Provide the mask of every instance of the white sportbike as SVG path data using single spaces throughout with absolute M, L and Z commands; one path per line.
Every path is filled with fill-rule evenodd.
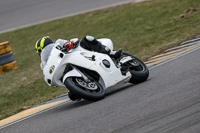
M 106 90 L 118 87 L 126 83 L 132 83 L 136 84 L 144 81 L 148 79 L 149 74 L 149 70 L 143 62 L 137 58 L 131 55 L 124 53 L 122 55 L 119 59 L 114 59 L 109 56 L 105 54 L 100 53 L 86 50 L 79 45 L 77 48 L 69 50 L 66 54 L 57 48 L 53 47 L 48 60 L 46 64 L 43 69 L 43 73 L 46 83 L 50 86 L 59 86 L 67 88 L 70 92 L 69 98 L 75 101 L 74 97 L 81 98 L 92 101 L 96 101 L 105 98 Z M 113 50 L 113 42 L 109 39 L 98 39 L 102 44 Z M 125 71 L 122 69 L 125 68 Z

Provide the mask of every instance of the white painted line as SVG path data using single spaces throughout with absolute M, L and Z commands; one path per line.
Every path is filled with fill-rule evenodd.
M 193 43 L 199 41 L 200 41 L 200 37 L 194 39 L 181 43 L 181 45 L 185 45 L 189 43 Z
M 192 42 L 188 44 L 182 45 L 172 48 L 166 50 L 165 52 L 171 51 L 172 50 L 179 49 L 183 47 L 187 47 L 191 45 L 195 45 L 193 46 L 198 45 L 200 45 L 197 43 L 200 43 L 200 41 L 196 41 L 198 42 Z
M 181 49 L 174 51 L 171 52 L 173 53 L 168 52 L 170 53 L 162 54 L 159 56 L 152 57 L 152 59 L 150 58 L 151 59 L 145 62 L 145 63 L 150 64 L 158 61 L 158 62 L 162 61 L 161 62 L 165 59 L 168 60 L 166 59 L 172 58 L 179 55 L 186 53 L 188 51 L 190 51 L 198 47 L 194 47 L 192 48 L 187 48 Z
M 200 49 L 200 47 L 198 47 L 194 49 L 185 53 L 175 57 L 171 59 L 165 61 L 156 65 L 149 68 L 150 69 L 152 69 L 162 65 L 176 59 L 180 57 L 195 51 L 199 49 Z

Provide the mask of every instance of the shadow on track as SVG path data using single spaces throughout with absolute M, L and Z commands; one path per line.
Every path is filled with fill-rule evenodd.
M 62 110 L 68 110 L 78 108 L 83 106 L 90 105 L 90 104 L 100 102 L 104 100 L 104 99 L 97 101 L 89 101 L 82 99 L 82 100 L 77 102 L 71 101 L 61 107 L 64 109 Z M 126 84 L 120 87 L 116 88 L 115 88 L 106 92 L 106 94 L 105 98 L 110 95 L 112 95 L 119 92 L 129 88 L 130 87 L 134 86 L 134 84 L 133 84 L 127 83 L 129 84 Z M 63 106 L 64 106 L 66 107 L 63 108 Z
M 101 100 L 97 101 L 89 101 L 82 99 L 82 100 L 77 102 L 71 101 L 64 105 L 63 105 L 61 110 L 63 111 L 76 109 L 86 106 L 90 106 L 88 105 L 96 103 L 100 102 L 98 103 L 105 102 L 103 101 L 107 98 L 109 98 L 109 96 L 114 94 L 117 93 L 121 92 L 127 89 L 131 89 L 129 88 L 132 87 L 142 84 L 143 83 L 138 84 L 134 84 L 128 83 L 124 85 L 117 88 L 112 88 L 114 89 L 107 90 L 105 98 Z M 149 81 L 149 79 L 146 81 L 144 82 L 147 82 Z
M 106 96 L 112 95 L 121 91 L 129 88 L 130 87 L 134 86 L 135 84 L 128 83 L 124 85 L 117 88 L 112 89 L 107 91 L 106 94 Z

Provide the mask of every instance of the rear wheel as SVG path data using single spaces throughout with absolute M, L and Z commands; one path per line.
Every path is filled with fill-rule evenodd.
M 103 99 L 105 95 L 105 91 L 101 86 L 100 84 L 95 81 L 89 81 L 85 82 L 81 77 L 70 77 L 66 79 L 64 83 L 66 87 L 70 90 L 70 92 L 80 98 L 81 98 L 91 101 L 95 101 Z
M 126 63 L 125 66 L 126 64 L 129 68 L 129 70 L 132 76 L 129 82 L 132 83 L 136 84 L 139 83 L 146 81 L 149 75 L 149 71 L 147 67 L 141 60 L 136 57 L 126 53 L 123 54 L 129 56 L 130 56 L 134 59 L 133 60 Z

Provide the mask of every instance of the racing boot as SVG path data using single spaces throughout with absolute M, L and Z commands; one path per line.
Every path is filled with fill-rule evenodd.
M 112 51 L 110 54 L 110 57 L 117 59 L 119 59 L 120 58 L 122 54 L 122 50 L 120 49 L 116 51 Z
M 68 93 L 68 97 L 71 98 L 69 99 L 76 102 L 81 101 L 81 98 L 80 98 L 75 95 L 70 92 L 72 91 L 69 91 Z

